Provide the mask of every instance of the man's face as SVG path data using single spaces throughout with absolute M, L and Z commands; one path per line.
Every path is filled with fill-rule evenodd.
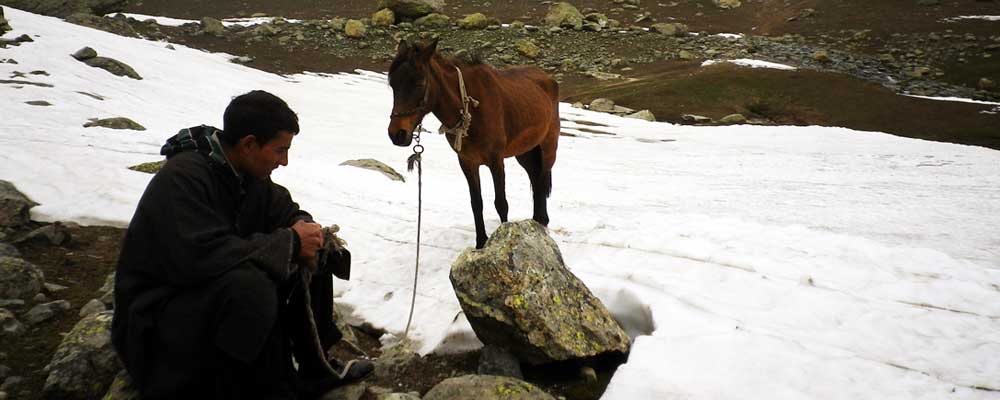
M 256 139 L 247 144 L 245 163 L 243 166 L 244 172 L 248 173 L 258 179 L 264 179 L 270 176 L 272 172 L 280 166 L 287 166 L 288 162 L 288 154 L 294 135 L 286 131 L 280 131 L 275 138 L 262 145 Z

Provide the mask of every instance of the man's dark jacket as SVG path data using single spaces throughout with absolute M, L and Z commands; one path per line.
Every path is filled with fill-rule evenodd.
M 257 268 L 279 283 L 288 277 L 298 246 L 298 239 L 289 227 L 297 220 L 311 221 L 311 216 L 298 208 L 286 189 L 268 179 L 241 178 L 226 160 L 218 141 L 218 130 L 203 126 L 184 130 L 165 144 L 162 151 L 168 158 L 162 169 L 154 176 L 144 192 L 125 236 L 116 273 L 115 294 L 116 311 L 112 331 L 113 342 L 133 379 L 139 384 L 148 379 L 156 361 L 150 346 L 152 331 L 156 326 L 158 312 L 178 292 L 194 290 L 235 268 Z M 223 340 L 217 337 L 215 345 L 231 354 L 249 351 L 262 339 L 242 339 L 237 335 Z M 253 354 L 244 354 L 241 358 L 252 359 Z M 182 326 L 168 329 L 189 329 Z

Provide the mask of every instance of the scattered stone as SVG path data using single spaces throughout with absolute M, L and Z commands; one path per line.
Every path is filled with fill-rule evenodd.
M 49 372 L 43 391 L 50 398 L 98 398 L 107 392 L 108 385 L 122 368 L 117 355 L 111 344 L 110 331 L 113 312 L 108 311 L 89 315 L 81 319 L 63 339 L 50 362 L 46 368 Z
M 914 78 L 921 78 L 927 75 L 932 71 L 931 68 L 927 67 L 917 67 L 912 70 L 908 72 L 908 75 Z
M 39 293 L 34 296 L 33 301 L 36 303 L 45 303 L 49 301 L 49 298 L 43 293 Z
M 812 58 L 817 61 L 822 63 L 831 62 L 828 52 L 824 50 L 818 50 L 813 53 Z
M 518 53 L 525 57 L 532 59 L 536 59 L 540 54 L 540 49 L 532 40 L 528 39 L 520 39 L 515 43 Z
M 115 272 L 111 272 L 107 277 L 104 284 L 97 292 L 102 295 L 99 299 L 108 307 L 113 307 L 114 292 L 115 280 Z
M 916 5 L 923 6 L 935 6 L 940 5 L 940 1 L 938 0 L 918 0 Z
M 251 57 L 247 56 L 237 56 L 230 59 L 231 62 L 239 64 L 246 64 L 251 62 L 255 60 Z
M 445 4 L 445 0 L 380 0 L 377 4 L 376 9 L 382 9 L 387 8 L 393 11 L 397 18 L 403 18 L 411 20 L 422 17 L 435 12 L 439 13 L 444 11 Z
M 43 286 L 44 286 L 45 290 L 49 292 L 50 293 L 56 293 L 64 291 L 68 289 L 68 287 L 66 286 L 46 282 Z
M 578 30 L 582 29 L 584 18 L 578 9 L 570 3 L 564 2 L 560 2 L 552 5 L 549 9 L 545 19 L 545 24 L 550 27 L 564 27 Z
M 123 76 L 138 80 L 144 79 L 130 66 L 122 62 L 112 58 L 98 56 L 81 61 L 89 66 L 106 70 L 116 76 Z
M 25 225 L 30 222 L 29 209 L 39 204 L 34 202 L 17 190 L 13 184 L 7 181 L 0 180 L 0 227 L 17 227 Z M 0 292 L 0 297 L 2 297 L 2 292 Z
M 478 338 L 485 344 L 498 346 L 507 349 L 521 360 L 535 364 L 590 357 L 609 352 L 627 352 L 631 340 L 604 306 L 577 277 L 566 268 L 558 245 L 547 235 L 545 227 L 533 220 L 501 224 L 487 241 L 483 250 L 469 249 L 461 254 L 452 265 L 450 279 L 460 304 Z
M 212 35 L 218 37 L 224 36 L 226 32 L 226 28 L 223 23 L 219 20 L 211 17 L 202 17 L 201 24 L 201 30 L 197 33 L 204 35 Z
M 395 14 L 392 10 L 387 8 L 384 8 L 379 11 L 373 14 L 371 18 L 371 22 L 373 26 L 380 27 L 388 27 L 393 25 L 396 21 Z
M 713 3 L 718 7 L 724 9 L 730 9 L 737 8 L 741 6 L 741 0 L 713 0 Z
M 375 367 L 375 374 L 379 376 L 388 377 L 396 376 L 419 358 L 420 356 L 416 353 L 405 343 L 399 343 L 390 347 L 384 349 L 380 357 L 374 361 Z
M 419 27 L 436 28 L 442 28 L 450 26 L 451 22 L 450 18 L 445 15 L 437 13 L 432 13 L 425 16 L 419 18 L 414 21 L 414 24 Z
M 88 122 L 83 125 L 83 127 L 102 127 L 111 129 L 144 131 L 147 129 L 129 118 L 121 117 L 115 117 L 113 118 L 109 118 L 101 119 L 93 118 Z
M 131 170 L 150 174 L 154 174 L 158 172 L 165 164 L 167 160 L 160 160 L 162 161 L 149 162 L 127 167 L 127 168 Z
M 524 379 L 518 359 L 511 353 L 497 346 L 487 345 L 481 351 L 477 373 L 483 375 L 505 376 L 517 379 Z
M 408 393 L 393 393 L 379 394 L 375 395 L 375 400 L 421 400 L 419 392 L 410 392 Z M 369 389 L 369 393 L 371 392 Z
M 506 377 L 482 375 L 467 375 L 447 379 L 435 386 L 426 393 L 422 400 L 456 400 L 465 399 L 488 400 L 555 400 L 552 396 L 531 384 L 517 379 Z
M 488 17 L 481 13 L 475 13 L 464 16 L 464 18 L 458 21 L 458 25 L 461 29 L 474 30 L 479 30 L 484 29 L 488 27 L 490 22 Z
M 35 106 L 52 106 L 52 104 L 46 101 L 42 100 L 35 100 L 33 101 L 27 101 L 24 103 L 30 105 Z
M 695 58 L 695 56 L 690 52 L 686 50 L 682 50 L 678 52 L 678 58 L 682 60 L 691 60 Z
M 115 377 L 109 389 L 102 399 L 103 400 L 140 400 L 138 389 L 134 387 L 128 374 L 125 370 L 121 370 Z
M 30 326 L 49 320 L 62 312 L 72 308 L 70 303 L 65 300 L 58 300 L 50 302 L 39 304 L 31 308 L 28 312 L 23 315 L 25 322 Z
M 703 116 L 692 114 L 682 114 L 682 119 L 687 122 L 692 122 L 697 124 L 701 124 L 710 123 L 713 121 L 711 118 Z
M 655 115 L 648 109 L 642 110 L 625 116 L 626 118 L 639 119 L 654 122 L 656 121 Z
M 651 31 L 660 33 L 665 35 L 672 36 L 685 36 L 688 32 L 688 26 L 684 24 L 680 23 L 657 23 L 650 26 Z
M 40 242 L 56 246 L 61 246 L 70 242 L 72 237 L 67 226 L 59 221 L 40 227 L 34 230 L 14 241 L 14 243 Z
M 75 93 L 81 94 L 96 100 L 103 101 L 104 97 L 91 93 L 78 91 Z
M 83 61 L 97 57 L 97 51 L 90 47 L 84 47 L 75 52 L 75 53 L 71 56 L 79 61 Z
M 4 299 L 0 300 L 0 307 L 6 307 L 13 306 L 20 307 L 25 305 L 26 304 L 24 300 L 18 299 Z
M 14 246 L 10 244 L 6 243 L 0 243 L 0 257 L 13 257 L 18 258 L 21 256 L 19 250 Z
M 977 83 L 977 88 L 981 90 L 985 90 L 989 91 L 996 90 L 997 86 L 996 82 L 990 79 L 986 78 L 981 78 Z
M 44 279 L 44 274 L 38 267 L 20 258 L 6 257 L 0 257 L 0 298 L 7 299 L 14 299 L 27 300 L 32 298 L 39 293 L 43 285 Z
M 588 108 L 592 111 L 601 112 L 605 112 L 609 113 L 614 111 L 616 106 L 614 101 L 610 99 L 604 98 L 598 98 L 591 101 Z
M 344 28 L 345 35 L 348 37 L 357 39 L 358 38 L 362 38 L 365 36 L 367 29 L 364 23 L 358 20 L 350 19 L 345 23 Z
M 25 331 L 24 325 L 16 319 L 15 315 L 10 311 L 4 308 L 0 308 L 0 333 L 4 336 L 18 336 Z M 0 378 L 0 382 L 4 379 Z
M 12 30 L 12 28 L 9 24 L 7 20 L 5 18 L 3 12 L 3 7 L 0 7 L 0 35 Z
M 375 159 L 358 159 L 354 160 L 348 160 L 341 163 L 340 165 L 351 166 L 376 171 L 381 173 L 392 180 L 405 182 L 405 178 L 391 167 Z
M 7 392 L 11 392 L 13 388 L 19 386 L 24 380 L 24 378 L 20 376 L 11 376 L 6 378 L 3 383 L 0 387 L 0 391 Z
M 9 376 L 11 372 L 11 368 L 5 365 L 1 364 L 0 365 L 0 383 L 4 380 Z
M 104 303 L 97 299 L 92 299 L 87 303 L 80 309 L 79 316 L 83 317 L 100 312 L 102 312 L 106 310 Z
M 739 113 L 728 115 L 720 119 L 719 122 L 721 124 L 726 125 L 743 124 L 747 122 L 747 118 L 743 115 Z
M 579 375 L 584 381 L 589 383 L 593 383 L 597 381 L 597 376 L 596 372 L 593 368 L 588 366 L 580 367 Z
M 28 85 L 33 86 L 51 88 L 55 86 L 45 83 L 28 81 L 16 80 L 0 80 L 0 84 L 23 85 Z

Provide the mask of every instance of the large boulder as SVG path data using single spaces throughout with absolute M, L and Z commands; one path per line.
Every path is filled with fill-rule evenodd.
M 345 23 L 344 30 L 346 36 L 352 38 L 362 38 L 365 36 L 367 29 L 364 23 L 360 20 L 350 19 Z
M 140 400 L 138 389 L 134 387 L 128 374 L 125 370 L 121 370 L 115 378 L 107 392 L 101 400 Z
M 113 311 L 108 311 L 90 315 L 80 320 L 63 339 L 46 369 L 50 371 L 43 389 L 47 398 L 88 399 L 96 399 L 106 394 L 110 384 L 122 367 L 115 351 L 112 346 L 110 333 Z
M 202 17 L 201 23 L 201 27 L 200 34 L 210 35 L 218 37 L 224 36 L 226 32 L 226 28 L 223 23 L 219 20 L 211 17 Z
M 478 338 L 486 345 L 494 345 L 507 349 L 524 361 L 535 364 L 589 357 L 608 352 L 627 352 L 631 340 L 606 308 L 577 277 L 567 269 L 557 245 L 547 234 L 545 228 L 533 219 L 510 223 L 503 223 L 492 235 L 482 250 L 468 249 L 460 255 L 451 268 L 450 278 L 461 306 Z
M 488 17 L 481 13 L 475 13 L 464 16 L 464 18 L 458 21 L 458 25 L 461 29 L 474 30 L 480 30 L 484 29 L 489 26 L 490 21 Z
M 576 7 L 569 3 L 565 2 L 561 2 L 552 5 L 549 10 L 545 18 L 546 25 L 553 27 L 563 27 L 572 28 L 578 30 L 582 29 L 584 20 L 584 16 Z
M 111 129 L 144 131 L 147 129 L 140 124 L 126 117 L 114 117 L 112 118 L 105 118 L 101 119 L 97 118 L 93 118 L 82 126 L 84 127 L 102 127 Z
M 423 17 L 417 18 L 414 22 L 415 25 L 419 27 L 430 28 L 440 28 L 447 27 L 452 23 L 449 17 L 443 14 L 436 13 L 432 13 Z
M 3 4 L 11 7 L 38 14 L 60 17 L 66 17 L 75 13 L 85 13 L 97 15 L 105 15 L 110 13 L 121 12 L 125 9 L 128 4 L 128 0 L 4 0 Z
M 138 80 L 142 80 L 143 79 L 133 68 L 121 61 L 111 58 L 98 56 L 81 61 L 89 66 L 106 70 L 114 75 L 127 77 Z
M 0 180 L 0 227 L 14 227 L 27 224 L 30 220 L 29 209 L 39 204 L 32 201 L 27 197 L 16 189 L 12 183 L 6 181 Z
M 28 262 L 19 258 L 7 257 L 0 257 L 0 299 L 15 299 L 30 300 L 41 291 L 44 281 L 44 274 L 39 268 Z
M 531 384 L 514 378 L 485 375 L 468 375 L 447 379 L 436 385 L 425 394 L 422 400 L 460 400 L 465 399 L 488 400 L 555 400 L 552 396 Z
M 55 300 L 57 301 L 48 302 L 36 305 L 24 314 L 24 320 L 29 325 L 35 325 L 45 321 L 49 320 L 67 310 L 71 309 L 71 304 L 65 300 Z
M 435 12 L 439 13 L 443 11 L 446 4 L 444 0 L 379 0 L 376 9 L 383 9 L 387 8 L 393 11 L 397 18 L 411 19 L 416 19 Z
M 396 23 L 396 19 L 395 14 L 392 10 L 386 8 L 379 11 L 373 14 L 371 18 L 371 22 L 373 26 L 380 27 L 388 27 Z

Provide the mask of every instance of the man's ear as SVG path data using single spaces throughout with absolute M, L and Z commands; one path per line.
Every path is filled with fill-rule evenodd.
M 260 147 L 260 144 L 256 136 L 251 134 L 243 137 L 237 142 L 237 147 L 243 150 L 249 150 L 255 147 Z

